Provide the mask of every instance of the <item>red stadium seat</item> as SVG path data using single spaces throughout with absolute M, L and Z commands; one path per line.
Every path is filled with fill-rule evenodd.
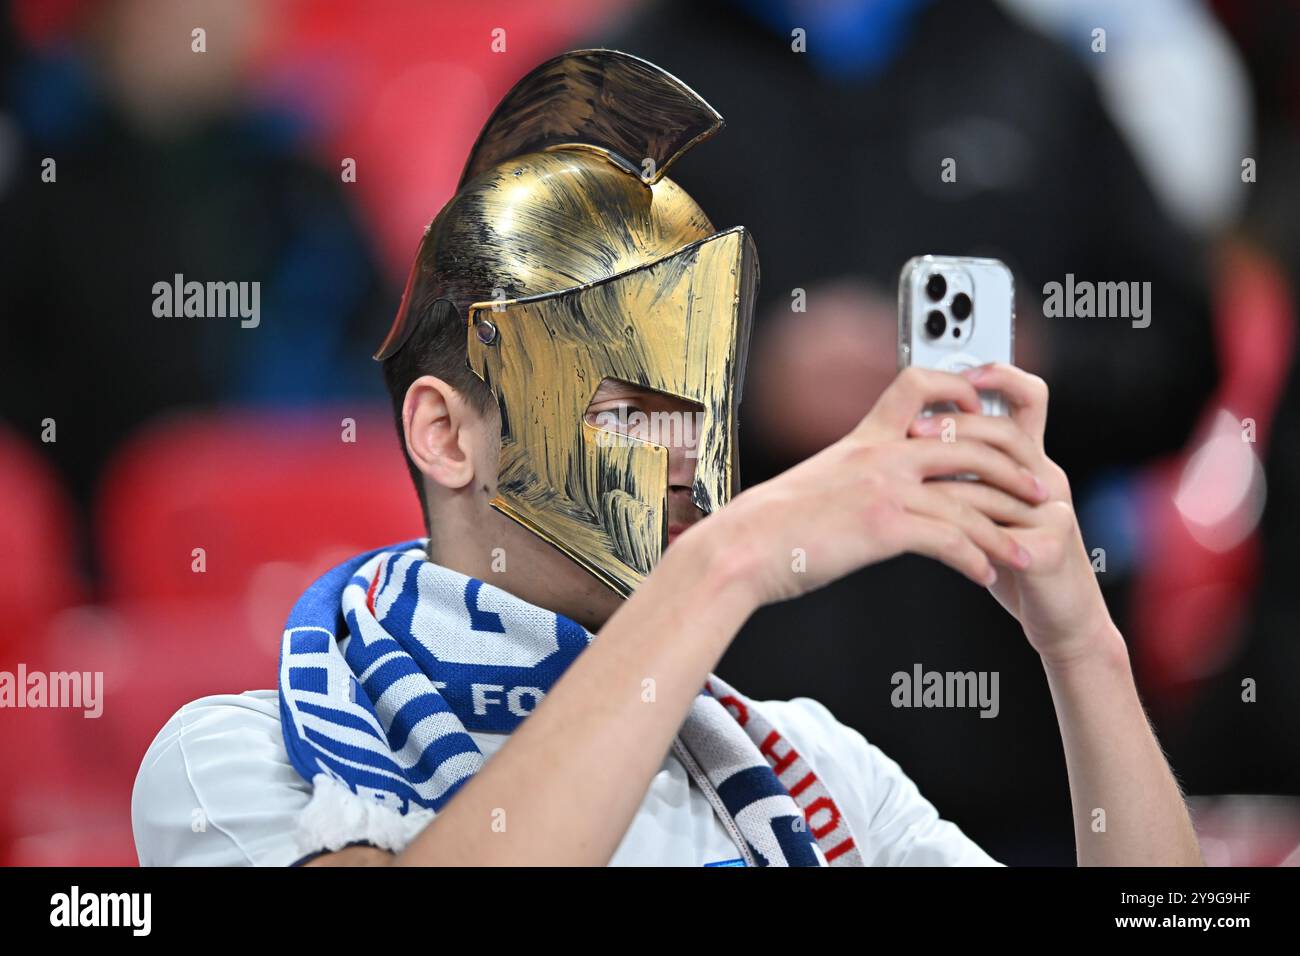
M 422 535 L 422 517 L 386 409 L 349 410 L 337 413 L 189 415 L 154 426 L 129 443 L 109 467 L 96 510 L 109 604 L 68 609 L 30 630 L 35 639 L 22 659 L 28 670 L 103 673 L 103 714 L 90 719 L 74 708 L 9 710 L 0 742 L 0 763 L 16 772 L 0 775 L 0 861 L 28 865 L 128 865 L 136 863 L 130 825 L 130 794 L 143 754 L 165 721 L 182 704 L 205 695 L 275 687 L 280 636 L 291 604 L 314 578 L 353 553 Z M 31 495 L 53 486 L 30 478 Z M 52 546 L 39 555 L 63 557 L 64 550 Z
M 33 633 L 50 614 L 82 599 L 82 586 L 75 573 L 76 555 L 73 547 L 71 507 L 53 469 L 25 442 L 12 432 L 0 429 L 0 516 L 0 553 L 8 557 L 5 573 L 0 576 L 0 617 L 6 624 L 0 631 L 0 661 L 6 660 L 26 643 L 25 636 Z
M 6 731 L 0 742 L 0 761 L 14 770 L 0 786 L 0 832 L 7 836 L 0 861 L 9 865 L 135 865 L 130 812 L 132 785 L 145 752 L 167 719 L 183 704 L 206 695 L 275 687 L 278 652 L 284 616 L 255 600 L 177 600 L 148 602 L 109 608 L 85 607 L 58 616 L 41 639 L 39 653 L 26 662 L 28 671 L 102 673 L 101 714 L 87 718 L 84 708 L 12 710 L 6 714 Z
M 389 413 L 371 407 L 362 415 L 355 409 L 331 413 L 227 413 L 176 418 L 147 430 L 126 446 L 108 470 L 96 511 L 107 593 L 112 602 L 180 598 L 243 598 L 250 592 L 296 596 L 305 585 L 336 562 L 365 549 L 423 535 L 419 504 L 405 468 Z M 354 441 L 344 441 L 345 419 L 355 420 Z

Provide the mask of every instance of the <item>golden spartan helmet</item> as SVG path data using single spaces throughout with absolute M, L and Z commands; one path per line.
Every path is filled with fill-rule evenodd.
M 722 119 L 699 95 L 667 72 L 639 58 L 609 49 L 565 53 L 540 65 L 515 85 L 489 118 L 468 158 L 457 192 L 430 224 L 420 244 L 396 319 L 375 357 L 383 360 L 400 351 L 420 317 L 441 310 L 465 321 L 468 365 L 489 387 L 500 409 L 502 447 L 495 508 L 540 536 L 623 596 L 629 594 L 657 562 L 667 541 L 668 452 L 666 446 L 605 430 L 585 421 L 585 413 L 601 381 L 614 378 L 698 404 L 702 412 L 683 430 L 697 441 L 693 501 L 707 515 L 727 502 L 738 487 L 737 418 L 759 269 L 753 239 L 741 226 L 718 233 L 698 205 L 664 173 L 681 154 L 722 127 Z

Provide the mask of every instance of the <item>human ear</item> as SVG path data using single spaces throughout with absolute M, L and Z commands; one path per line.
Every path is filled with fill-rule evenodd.
M 464 488 L 475 476 L 474 446 L 478 431 L 478 418 L 458 390 L 436 376 L 426 375 L 415 380 L 408 389 L 403 404 L 403 430 L 407 453 L 421 473 L 437 484 L 450 489 Z

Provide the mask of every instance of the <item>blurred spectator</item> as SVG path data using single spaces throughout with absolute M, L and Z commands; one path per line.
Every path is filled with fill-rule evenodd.
M 1107 106 L 1167 211 L 1188 227 L 1211 235 L 1235 222 L 1246 196 L 1239 178 L 1240 163 L 1252 140 L 1249 78 L 1237 50 L 1210 10 L 1199 0 L 1093 0 L 1083 5 L 1074 0 L 999 0 L 1006 8 L 1052 35 L 1093 71 Z M 1104 29 L 1105 53 L 1094 51 L 1093 30 Z
M 1092 480 L 1181 448 L 1216 380 L 1216 365 L 1201 249 L 1164 211 L 1111 120 L 1086 69 L 1068 52 L 1009 17 L 989 0 L 692 0 L 663 0 L 591 39 L 658 62 L 700 91 L 728 121 L 727 131 L 685 156 L 671 173 L 722 227 L 744 223 L 758 240 L 763 278 L 743 429 L 746 481 L 760 480 L 841 436 L 859 419 L 894 370 L 895 294 L 900 267 L 913 254 L 992 255 L 1008 261 L 1018 280 L 1017 363 L 1043 374 L 1053 387 L 1047 451 L 1067 470 L 1081 499 Z M 1073 843 L 1063 762 L 1041 665 L 1012 620 L 986 595 L 933 562 L 907 557 L 853 576 L 807 598 L 761 611 L 726 656 L 719 673 L 764 697 L 814 696 L 900 761 L 931 799 L 999 859 L 1012 863 L 1070 863 Z M 997 720 L 980 720 L 972 711 L 894 710 L 889 676 L 922 663 L 926 669 L 999 672 L 1003 710 Z M 1133 328 L 1126 319 L 1044 319 L 1039 289 L 1068 275 L 1095 281 L 1151 282 L 1154 319 L 1148 328 Z M 1088 540 L 1109 550 L 1117 572 L 1124 543 L 1108 527 Z M 790 309 L 795 288 L 807 292 L 807 313 Z M 806 31 L 806 54 L 791 52 L 796 27 Z M 946 158 L 956 159 L 956 183 L 939 178 Z
M 17 431 L 36 443 L 48 418 L 55 421 L 56 441 L 43 445 L 84 510 L 103 465 L 125 436 L 151 417 L 179 406 L 229 401 L 286 403 L 381 393 L 367 357 L 393 306 L 340 181 L 308 158 L 306 135 L 291 113 L 253 103 L 245 88 L 246 65 L 269 7 L 244 0 L 222 4 L 119 0 L 80 4 L 73 43 L 28 50 L 4 69 L 20 146 L 0 197 L 0 306 L 6 317 L 0 335 L 0 406 Z M 260 319 L 244 328 L 239 318 L 156 317 L 154 285 L 180 274 L 188 282 L 260 282 Z M 192 49 L 194 26 L 206 29 L 204 53 Z M 42 180 L 52 158 L 55 181 Z
M 1203 690 L 1197 707 L 1171 738 L 1169 752 L 1191 792 L 1300 794 L 1300 764 L 1295 745 L 1300 736 L 1300 593 L 1295 583 L 1300 562 L 1300 363 L 1293 351 L 1288 380 L 1273 419 L 1273 431 L 1264 461 L 1267 496 L 1260 524 L 1262 543 L 1260 579 L 1242 644 Z M 1237 0 L 1215 4 L 1245 57 L 1256 91 L 1257 180 L 1250 188 L 1251 199 L 1238 239 L 1275 264 L 1288 279 L 1294 322 L 1296 296 L 1300 283 L 1300 65 L 1295 54 L 1300 45 L 1300 9 L 1290 0 Z M 1254 682 L 1255 700 L 1246 700 L 1246 680 Z

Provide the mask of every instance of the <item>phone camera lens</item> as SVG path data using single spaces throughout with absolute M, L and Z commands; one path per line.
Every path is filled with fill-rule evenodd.
M 931 338 L 937 339 L 942 336 L 946 328 L 946 320 L 944 314 L 938 310 L 933 310 L 928 313 L 925 324 L 925 328 L 927 335 Z
M 946 281 L 942 275 L 938 273 L 932 273 L 927 281 L 926 288 L 926 292 L 931 301 L 938 302 L 942 300 L 947 290 Z
M 969 317 L 972 311 L 972 302 L 969 296 L 964 293 L 958 293 L 953 299 L 951 304 L 952 312 L 955 318 L 959 320 L 963 320 Z

